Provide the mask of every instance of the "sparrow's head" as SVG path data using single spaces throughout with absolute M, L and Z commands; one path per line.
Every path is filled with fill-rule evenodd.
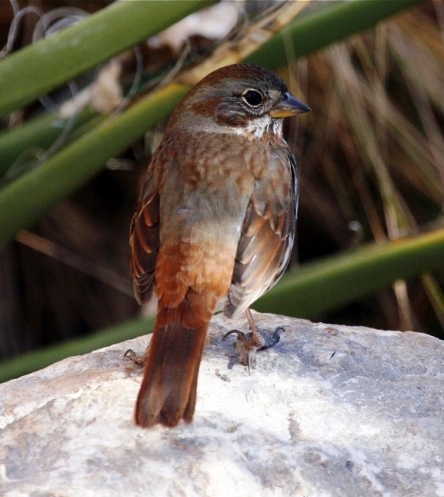
M 218 132 L 233 132 L 239 134 L 247 134 L 258 137 L 262 136 L 265 131 L 281 133 L 283 118 L 310 111 L 310 108 L 293 98 L 287 89 L 285 82 L 274 72 L 259 66 L 243 64 L 237 64 L 224 67 L 213 72 L 197 84 L 183 102 L 182 107 L 200 117 L 202 127 L 210 127 L 211 131 L 215 131 L 215 125 L 220 128 Z

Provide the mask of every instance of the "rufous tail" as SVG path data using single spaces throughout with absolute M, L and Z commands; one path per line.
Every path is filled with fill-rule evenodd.
M 196 403 L 196 395 L 198 375 L 207 329 L 211 315 L 208 311 L 201 313 L 186 299 L 177 307 L 172 309 L 166 308 L 159 302 L 157 317 L 154 333 L 147 354 L 143 379 L 136 404 L 135 419 L 137 425 L 144 427 L 150 427 L 158 423 L 171 427 L 177 426 L 181 419 L 188 423 L 192 421 Z M 193 306 L 196 312 L 189 312 Z

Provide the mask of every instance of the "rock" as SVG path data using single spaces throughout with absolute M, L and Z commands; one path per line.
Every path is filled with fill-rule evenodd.
M 110 496 L 342 496 L 444 496 L 444 346 L 441 341 L 426 335 L 317 324 L 285 317 L 255 314 L 259 327 L 272 331 L 280 324 L 286 329 L 276 347 L 258 354 L 256 368 L 250 372 L 237 362 L 233 349 L 234 338 L 222 341 L 223 334 L 234 327 L 246 331 L 246 319 L 228 320 L 219 315 L 213 319 L 200 372 L 197 407 L 193 424 L 170 429 L 159 427 L 147 430 L 135 427 L 131 417 L 143 370 L 124 359 L 123 354 L 129 347 L 141 353 L 149 340 L 145 336 L 82 356 L 69 358 L 33 374 L 0 385 L 0 494 L 5 497 L 20 496 L 93 497 Z

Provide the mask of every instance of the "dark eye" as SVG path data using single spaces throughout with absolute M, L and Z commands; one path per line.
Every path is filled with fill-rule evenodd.
M 263 101 L 264 97 L 263 96 L 259 91 L 250 89 L 245 92 L 242 96 L 245 102 L 250 105 L 250 106 L 255 107 L 259 106 Z

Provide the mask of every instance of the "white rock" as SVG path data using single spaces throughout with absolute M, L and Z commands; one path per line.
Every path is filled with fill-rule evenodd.
M 228 320 L 218 315 L 213 320 L 200 372 L 197 407 L 193 424 L 170 429 L 161 427 L 145 430 L 134 426 L 132 415 L 143 371 L 122 357 L 127 347 L 142 352 L 149 340 L 145 337 L 119 344 L 87 355 L 69 358 L 33 374 L 0 385 L 0 495 L 7 497 L 18 496 L 93 497 L 110 496 L 315 496 L 401 496 L 444 496 L 444 344 L 437 339 L 418 333 L 404 333 L 318 324 L 279 316 L 256 314 L 259 327 L 271 330 L 282 324 L 286 330 L 275 348 L 260 353 L 251 375 L 236 361 L 231 340 L 222 341 L 223 334 L 233 328 L 246 330 L 246 320 Z

